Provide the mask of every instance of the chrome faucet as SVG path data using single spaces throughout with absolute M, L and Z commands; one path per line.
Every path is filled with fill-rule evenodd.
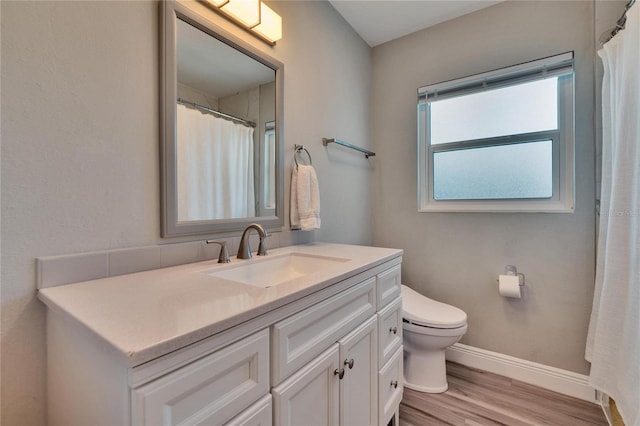
M 251 230 L 254 229 L 258 232 L 260 240 L 257 255 L 266 255 L 267 253 L 265 242 L 264 243 L 265 238 L 269 236 L 263 227 L 260 224 L 254 223 L 248 226 L 244 231 L 241 238 L 237 254 L 237 259 L 250 259 L 252 256 L 249 241 L 249 235 Z

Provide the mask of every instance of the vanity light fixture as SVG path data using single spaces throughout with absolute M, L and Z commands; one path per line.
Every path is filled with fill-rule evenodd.
M 280 16 L 260 0 L 205 0 L 204 2 L 214 10 L 269 44 L 274 45 L 276 41 L 282 38 L 282 20 Z
M 282 38 L 282 18 L 275 12 L 265 4 L 261 2 L 261 22 L 251 30 L 258 34 L 259 34 L 271 42 L 274 43 Z
M 248 28 L 252 28 L 255 26 L 260 24 L 260 0 L 229 0 L 220 7 L 223 12 L 229 15 L 233 18 L 239 21 Z

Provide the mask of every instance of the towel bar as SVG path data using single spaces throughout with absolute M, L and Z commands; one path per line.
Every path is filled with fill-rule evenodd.
M 365 157 L 368 158 L 376 155 L 375 152 L 370 151 L 366 149 L 359 147 L 338 139 L 334 138 L 323 138 L 323 145 L 326 146 L 330 143 L 335 143 L 360 152 L 364 153 Z

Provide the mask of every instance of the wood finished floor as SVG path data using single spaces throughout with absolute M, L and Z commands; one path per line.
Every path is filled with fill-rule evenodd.
M 514 426 L 548 425 L 559 426 L 607 425 L 607 421 L 598 405 L 553 392 L 501 376 L 453 363 L 447 363 L 449 390 L 441 394 L 426 394 L 404 388 L 404 396 L 400 408 L 400 426 L 437 426 L 442 425 L 465 426 L 493 426 L 497 425 Z

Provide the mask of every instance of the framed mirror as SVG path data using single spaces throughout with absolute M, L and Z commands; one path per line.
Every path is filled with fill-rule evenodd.
M 226 31 L 182 4 L 171 1 L 161 1 L 161 162 L 162 184 L 162 237 L 168 237 L 238 231 L 255 222 L 272 229 L 284 225 L 282 141 L 283 98 L 283 64 Z

